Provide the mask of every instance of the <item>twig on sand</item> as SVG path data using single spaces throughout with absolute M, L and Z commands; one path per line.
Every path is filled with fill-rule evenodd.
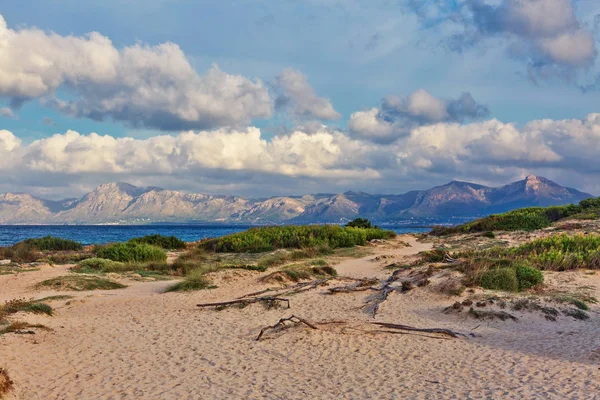
M 381 322 L 372 322 L 371 324 L 391 329 L 396 329 L 400 330 L 409 331 L 429 333 L 435 333 L 444 334 L 450 336 L 454 338 L 458 338 L 461 336 L 466 336 L 466 335 L 459 333 L 453 331 L 445 328 L 418 328 L 406 325 L 397 324 Z
M 318 328 L 313 324 L 302 318 L 298 317 L 294 315 L 290 315 L 292 316 L 285 318 L 281 318 L 276 324 L 262 328 L 259 334 L 256 339 L 257 342 L 262 338 L 265 332 L 269 330 L 282 329 L 287 327 L 290 325 L 286 325 L 286 322 L 290 322 L 294 324 L 303 324 L 307 326 L 312 329 L 317 330 Z
M 287 308 L 290 308 L 290 303 L 289 299 L 282 298 L 278 297 L 272 297 L 268 296 L 266 297 L 260 297 L 240 299 L 229 301 L 223 302 L 207 303 L 201 304 L 197 304 L 197 306 L 202 308 L 209 307 L 228 307 L 234 305 L 247 305 L 262 302 L 270 306 L 274 305 L 278 302 L 283 302 L 287 303 Z

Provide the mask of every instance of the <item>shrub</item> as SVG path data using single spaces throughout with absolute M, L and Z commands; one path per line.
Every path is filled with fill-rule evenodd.
M 514 292 L 518 291 L 519 287 L 515 269 L 511 268 L 499 268 L 486 271 L 481 275 L 480 282 L 480 286 L 487 289 L 507 291 Z
M 492 215 L 454 227 L 435 227 L 429 234 L 437 236 L 459 233 L 469 233 L 499 230 L 510 231 L 522 230 L 529 231 L 540 229 L 547 227 L 552 223 L 566 218 L 589 219 L 596 219 L 600 213 L 600 198 L 592 198 L 581 201 L 577 206 L 573 204 L 561 206 L 539 207 L 530 207 L 513 210 L 502 214 Z
M 175 284 L 168 287 L 164 292 L 189 291 L 208 289 L 216 287 L 204 276 L 207 273 L 201 269 L 197 269 L 192 271 L 181 281 Z
M 5 247 L 0 249 L 0 258 L 5 259 L 5 258 L 17 263 L 25 263 L 34 262 L 43 257 L 43 255 L 36 249 L 32 246 L 22 242 L 21 242 L 9 247 Z
M 158 234 L 154 234 L 128 240 L 131 243 L 143 243 L 155 246 L 164 249 L 168 250 L 185 249 L 186 247 L 185 242 L 174 236 L 165 236 Z
M 485 237 L 493 239 L 496 237 L 495 233 L 492 231 L 487 231 L 483 233 L 482 236 Z
M 343 227 L 336 225 L 313 225 L 309 226 L 276 226 L 270 227 L 252 228 L 246 231 L 202 242 L 199 246 L 207 250 L 218 252 L 232 252 L 236 253 L 245 252 L 255 253 L 271 251 L 283 248 L 294 248 L 298 249 L 325 246 L 331 249 L 343 247 L 351 247 L 355 245 L 363 245 L 374 239 L 383 239 L 395 236 L 395 232 L 382 230 L 377 228 L 363 228 Z
M 118 243 L 99 248 L 96 252 L 98 257 L 115 261 L 132 263 L 137 262 L 160 261 L 165 262 L 167 258 L 167 255 L 165 251 L 157 247 L 143 243 Z
M 83 248 L 82 244 L 71 240 L 53 237 L 51 236 L 47 236 L 42 238 L 38 238 L 28 239 L 22 242 L 21 242 L 41 251 L 64 251 L 69 250 L 73 251 L 80 250 Z
M 7 315 L 12 314 L 19 312 L 28 312 L 38 314 L 46 314 L 52 316 L 53 314 L 53 310 L 51 306 L 41 301 L 20 299 L 14 299 L 5 302 L 0 308 L 0 321 Z
M 519 290 L 529 289 L 539 284 L 543 283 L 544 279 L 543 273 L 539 270 L 530 266 L 526 265 L 517 265 L 515 268 L 516 278 L 517 276 L 518 286 Z
M 366 229 L 374 228 L 378 228 L 375 226 L 373 226 L 371 222 L 367 219 L 360 218 L 356 218 L 346 224 L 346 227 L 363 228 L 368 228 Z

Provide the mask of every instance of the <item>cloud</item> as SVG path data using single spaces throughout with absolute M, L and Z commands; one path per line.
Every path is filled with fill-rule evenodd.
M 334 109 L 330 100 L 325 98 L 319 97 L 308 82 L 306 76 L 299 71 L 291 68 L 286 68 L 275 79 L 274 85 L 279 95 L 276 100 L 276 108 L 290 112 L 294 117 L 305 119 L 336 120 L 340 118 L 340 114 Z
M 437 1 L 419 2 L 408 0 L 408 6 L 421 20 L 426 28 L 444 26 L 449 34 L 446 42 L 451 50 L 461 51 L 477 45 L 491 38 L 499 38 L 505 43 L 510 54 L 527 62 L 530 76 L 534 79 L 555 76 L 572 77 L 575 72 L 586 69 L 594 64 L 597 52 L 593 33 L 589 30 L 577 19 L 573 0 L 461 0 L 453 2 L 443 2 Z
M 28 100 L 42 98 L 44 103 L 72 116 L 101 120 L 110 119 L 131 125 L 165 130 L 202 129 L 230 125 L 246 124 L 254 118 L 269 118 L 272 112 L 272 103 L 267 89 L 262 82 L 223 72 L 215 64 L 203 77 L 197 74 L 180 48 L 175 43 L 166 43 L 155 46 L 138 44 L 118 50 L 108 38 L 96 32 L 81 37 L 60 35 L 31 28 L 11 31 L 0 14 L 0 96 L 9 99 L 13 108 Z M 57 98 L 57 89 L 65 89 L 70 95 L 68 100 Z
M 383 99 L 381 107 L 352 113 L 349 123 L 349 130 L 353 135 L 377 142 L 390 142 L 407 135 L 416 127 L 443 122 L 462 122 L 484 118 L 490 114 L 487 107 L 476 102 L 469 92 L 465 92 L 458 99 L 446 100 L 438 98 L 421 88 L 404 98 L 396 96 L 389 96 Z
M 558 177 L 566 184 L 593 192 L 600 192 L 600 187 L 593 178 L 600 172 L 600 166 L 597 162 L 597 151 L 600 140 L 600 114 L 591 114 L 582 120 L 535 120 L 521 127 L 494 119 L 464 124 L 444 121 L 417 126 L 393 142 L 383 142 L 354 138 L 341 131 L 323 126 L 310 132 L 300 129 L 266 140 L 259 128 L 251 127 L 241 129 L 227 128 L 199 132 L 189 131 L 174 135 L 162 135 L 146 139 L 120 138 L 93 133 L 86 135 L 70 131 L 25 144 L 9 131 L 0 131 L 0 186 L 10 183 L 20 191 L 26 185 L 37 188 L 82 184 L 89 186 L 110 181 L 129 181 L 142 185 L 168 183 L 203 191 L 209 187 L 218 193 L 239 194 L 242 188 L 247 195 L 263 197 L 270 194 L 343 191 L 350 188 L 374 192 L 398 193 L 456 179 L 499 184 L 532 173 L 542 174 L 551 179 Z M 430 118 L 448 118 L 443 112 L 425 114 Z
M 14 118 L 15 116 L 15 115 L 12 109 L 8 108 L 4 107 L 6 108 L 0 108 L 0 116 Z

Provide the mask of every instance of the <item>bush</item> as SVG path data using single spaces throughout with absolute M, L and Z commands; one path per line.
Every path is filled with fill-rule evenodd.
M 0 258 L 5 259 L 9 259 L 14 262 L 19 263 L 27 263 L 34 262 L 43 257 L 43 255 L 36 249 L 34 247 L 23 242 L 14 245 L 10 247 L 5 247 L 0 249 Z
M 519 286 L 515 269 L 511 268 L 499 268 L 486 271 L 482 274 L 479 282 L 480 286 L 487 289 L 517 292 L 519 288 Z
M 186 247 L 185 242 L 174 236 L 163 236 L 159 234 L 155 234 L 151 235 L 147 235 L 142 237 L 136 238 L 129 240 L 130 243 L 143 243 L 159 247 L 163 249 L 170 250 L 185 249 Z
M 482 236 L 485 237 L 493 239 L 496 237 L 495 233 L 492 231 L 487 231 L 483 233 Z
M 515 268 L 516 278 L 517 276 L 518 286 L 519 290 L 523 290 L 531 288 L 539 284 L 543 283 L 544 279 L 543 273 L 539 270 L 530 266 L 526 265 L 517 265 Z
M 34 248 L 41 251 L 65 251 L 69 250 L 73 251 L 80 250 L 84 247 L 82 244 L 71 240 L 53 237 L 51 236 L 47 236 L 42 238 L 38 238 L 28 239 L 22 242 L 21 242 Z
M 292 226 L 252 228 L 246 231 L 202 242 L 199 246 L 204 249 L 217 252 L 231 252 L 236 253 L 247 252 L 254 253 L 271 251 L 283 248 L 294 248 L 298 249 L 323 246 L 333 249 L 343 247 L 351 247 L 355 245 L 363 245 L 374 239 L 383 239 L 395 236 L 395 232 L 382 230 L 377 228 L 363 228 L 343 227 L 335 225 L 312 225 L 310 226 Z
M 161 261 L 166 263 L 167 255 L 165 251 L 157 247 L 143 243 L 134 243 L 128 242 L 126 243 L 117 243 L 102 247 L 96 250 L 98 257 L 115 261 L 132 263 L 137 262 Z
M 205 278 L 206 271 L 200 269 L 196 269 L 198 270 L 191 271 L 189 275 L 181 281 L 175 284 L 168 287 L 164 292 L 189 291 L 207 289 L 214 288 L 210 281 Z
M 429 234 L 437 236 L 459 233 L 469 233 L 499 230 L 510 231 L 522 230 L 529 231 L 540 229 L 550 226 L 554 222 L 567 218 L 586 219 L 596 219 L 600 213 L 600 198 L 590 198 L 582 201 L 577 205 L 572 204 L 561 206 L 539 207 L 532 207 L 517 209 L 501 214 L 493 215 L 453 227 L 435 227 Z
M 373 226 L 371 222 L 367 219 L 359 218 L 357 218 L 347 223 L 346 227 L 363 228 L 369 229 L 374 228 L 378 228 L 375 226 Z

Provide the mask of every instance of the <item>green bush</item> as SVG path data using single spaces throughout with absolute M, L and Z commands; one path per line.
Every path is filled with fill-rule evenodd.
M 284 248 L 294 248 L 298 249 L 325 246 L 331 249 L 343 247 L 351 247 L 355 245 L 363 245 L 374 239 L 383 239 L 395 236 L 395 232 L 382 230 L 377 228 L 363 228 L 343 227 L 336 225 L 311 225 L 309 226 L 281 226 L 253 228 L 246 231 L 202 242 L 199 246 L 207 250 L 218 252 L 231 252 L 236 253 L 247 252 L 251 253 L 266 252 Z
M 174 236 L 163 236 L 159 234 L 154 234 L 128 240 L 131 243 L 136 243 L 138 244 L 143 243 L 159 247 L 163 249 L 170 250 L 185 249 L 186 246 L 185 242 Z
M 499 268 L 497 269 L 492 269 L 487 271 L 482 274 L 479 282 L 480 286 L 487 289 L 498 290 L 513 292 L 518 292 L 519 286 L 515 269 L 511 268 Z
M 182 281 L 168 287 L 165 292 L 187 291 L 191 291 L 214 288 L 215 286 L 205 277 L 206 271 L 200 269 L 191 271 Z
M 126 243 L 117 243 L 102 247 L 96 250 L 96 254 L 100 258 L 108 259 L 114 261 L 130 263 L 136 263 L 154 261 L 160 261 L 165 262 L 167 258 L 167 255 L 165 251 L 157 247 L 143 243 L 134 243 L 128 242 Z
M 581 201 L 577 206 L 573 204 L 561 206 L 539 207 L 530 207 L 513 210 L 502 214 L 492 215 L 454 227 L 435 227 L 429 234 L 437 236 L 459 233 L 468 233 L 492 231 L 496 230 L 513 231 L 521 230 L 526 231 L 530 231 L 544 228 L 549 226 L 554 222 L 567 218 L 588 219 L 595 219 L 600 213 L 600 198 L 592 198 Z
M 543 273 L 539 270 L 530 266 L 526 265 L 517 265 L 515 268 L 516 277 L 518 282 L 518 286 L 519 290 L 523 290 L 531 288 L 539 284 L 543 283 L 544 279 Z
M 63 251 L 72 250 L 70 251 L 80 250 L 84 247 L 82 244 L 71 240 L 53 237 L 51 236 L 47 236 L 42 238 L 38 238 L 28 239 L 22 242 L 21 242 L 34 248 L 41 251 Z
M 360 218 L 356 218 L 346 224 L 346 227 L 363 228 L 368 228 L 366 229 L 374 228 L 378 228 L 375 226 L 373 226 L 371 222 L 367 219 Z

